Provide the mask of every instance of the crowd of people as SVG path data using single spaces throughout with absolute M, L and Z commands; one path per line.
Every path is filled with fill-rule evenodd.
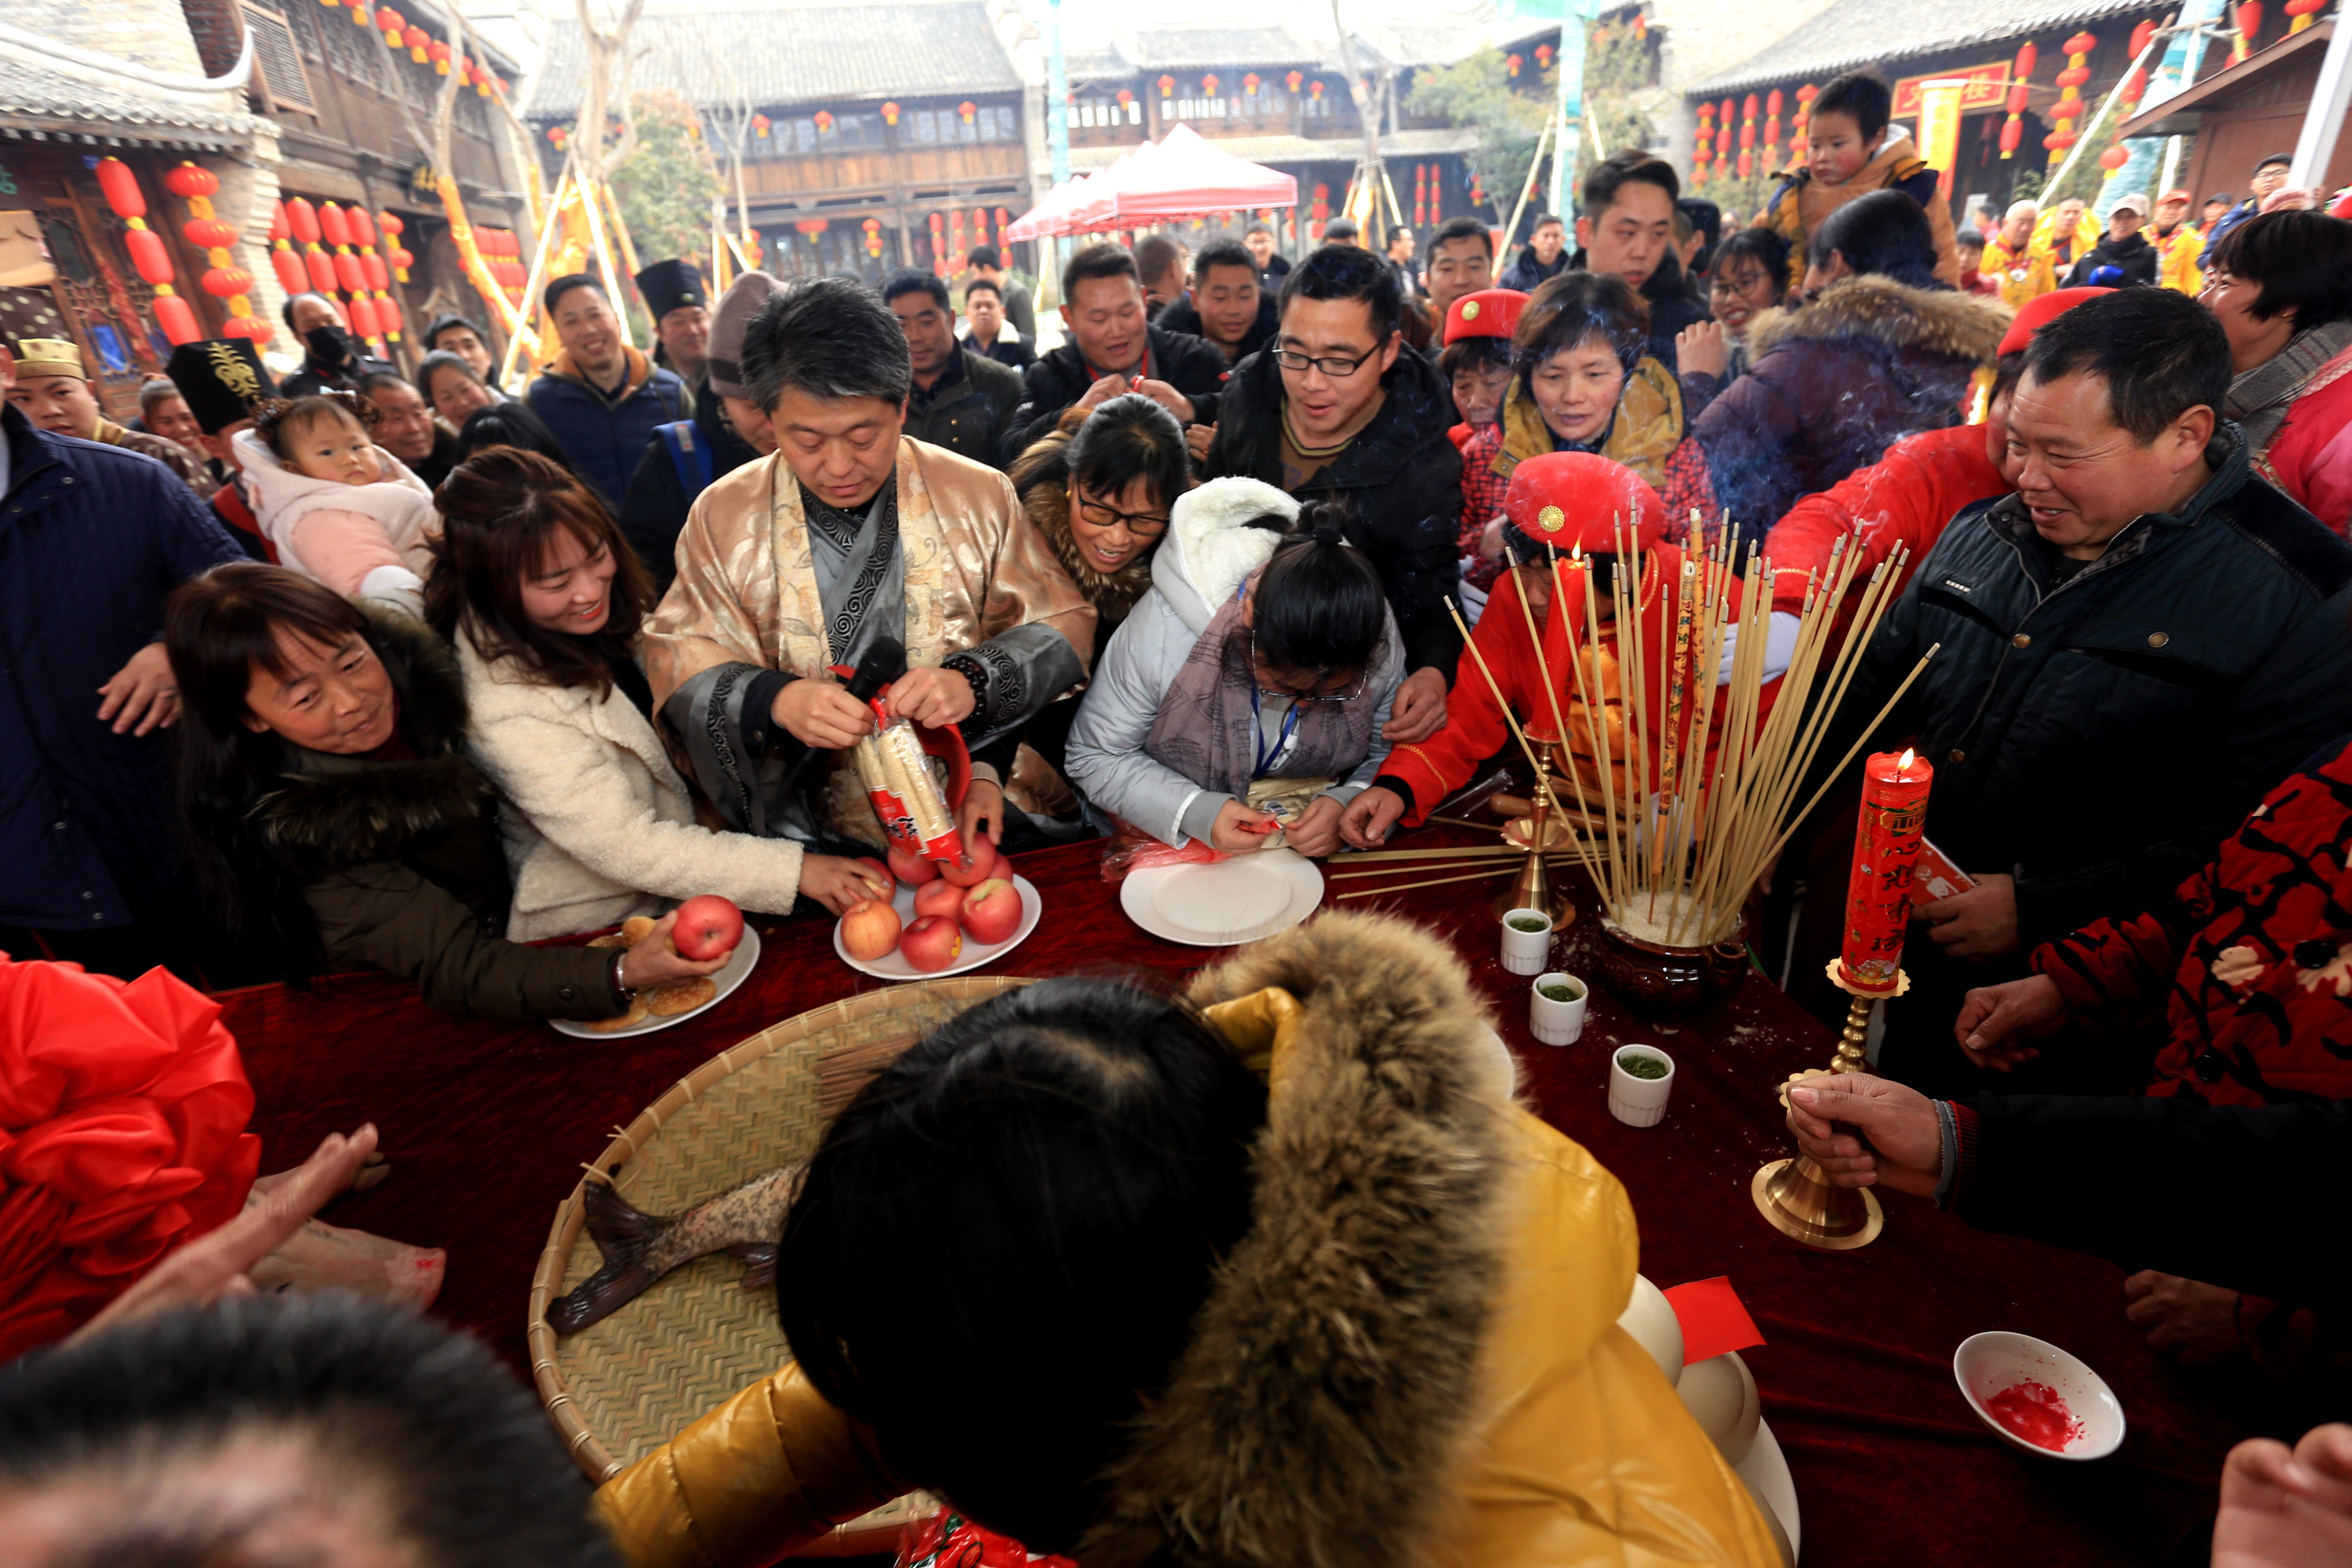
M 635 277 L 656 347 L 634 348 L 604 281 L 559 277 L 540 300 L 552 353 L 517 385 L 473 321 L 431 321 L 413 376 L 375 357 L 320 294 L 286 305 L 302 362 L 279 382 L 243 338 L 184 343 L 118 425 L 69 342 L 0 346 L 0 604 L 5 604 L 0 980 L 62 962 L 126 995 L 157 967 L 199 986 L 380 968 L 455 1014 L 598 1021 L 626 1015 L 639 991 L 713 972 L 666 946 L 542 945 L 715 893 L 776 917 L 887 895 L 882 838 L 846 752 L 875 722 L 836 671 L 887 667 L 886 715 L 959 732 L 972 763 L 957 826 L 1009 850 L 1101 836 L 1327 857 L 1428 819 L 1540 714 L 1554 555 L 1641 550 L 1641 584 L 1720 551 L 1770 603 L 1765 675 L 1788 668 L 1805 597 L 1839 549 L 1905 572 L 1820 755 L 1912 745 L 1937 766 L 1927 829 L 1971 885 L 1924 906 L 1871 1072 L 1793 1090 L 1791 1125 L 1839 1181 L 1925 1194 L 1972 1223 L 2133 1260 L 2130 1321 L 2185 1362 L 2242 1362 L 2342 1409 L 2348 1327 L 2339 1261 L 2270 1224 L 2263 1184 L 2339 1175 L 2352 1033 L 2352 226 L 2265 158 L 2244 195 L 2126 194 L 2097 227 L 2078 199 L 1955 220 L 1875 76 L 1848 75 L 1813 100 L 1807 154 L 1750 222 L 1689 196 L 1665 159 L 1628 148 L 1584 171 L 1575 214 L 1535 216 L 1515 257 L 1470 216 L 1369 246 L 1345 219 L 1287 258 L 1272 231 L 1080 245 L 1059 268 L 1048 347 L 1033 288 L 983 245 L 961 276 L 740 278 L 717 297 L 683 259 Z M 1279 1530 L 1238 1545 L 1198 1478 L 1249 1468 L 1225 1424 L 1261 1416 L 1201 1359 L 1358 1354 L 1252 1322 L 1250 1302 L 1356 1285 L 1285 1274 L 1282 1249 L 1317 1237 L 1391 1292 L 1357 1329 L 1433 1372 L 1374 1410 L 1431 1475 L 1467 1461 L 1471 1357 L 1431 1337 L 1545 1264 L 1493 1243 L 1498 1182 L 1437 1171 L 1444 1151 L 1533 1150 L 1531 1190 L 1616 1191 L 1582 1150 L 1508 1106 L 1475 1039 L 1429 1027 L 1382 1043 L 1443 1089 L 1418 1101 L 1275 1094 L 1234 1055 L 1245 1037 L 1337 1068 L 1367 1050 L 1328 1009 L 1469 1017 L 1460 971 L 1406 927 L 1332 916 L 1201 976 L 1187 1005 L 1101 981 L 1045 983 L 977 1008 L 900 1059 L 831 1131 L 785 1231 L 781 1306 L 800 1361 L 605 1488 L 599 1516 L 633 1563 L 751 1563 L 906 1482 L 929 1486 L 1036 1546 L 1152 1561 L 1180 1516 L 1233 1562 L 1306 1561 Z M 431 1331 L 332 1302 L 198 1307 L 283 1242 L 285 1214 L 352 1181 L 358 1144 L 338 1141 L 243 1216 L 148 1235 L 149 1282 L 60 1286 L 25 1347 L 96 1316 L 79 1342 L 0 1375 L 0 1521 L 55 1493 L 126 1539 L 236 1541 L 237 1521 L 163 1504 L 244 1455 L 331 1532 L 389 1507 L 422 1562 L 495 1518 L 508 1563 L 612 1560 L 500 1373 Z M 1481 1501 L 1460 1519 L 1306 1421 L 1301 1453 L 1390 1497 L 1369 1518 L 1482 1564 L 1539 1561 L 1531 1525 L 1711 1563 L 1779 1560 L 1753 1500 L 1603 1332 L 1615 1310 L 1513 1348 L 1583 1391 L 1485 1433 Z M 1858 783 L 1820 775 L 1826 791 L 1761 896 L 1790 994 L 1833 1018 L 1845 998 L 1805 979 L 1835 947 Z M 2340 1542 L 2352 1434 L 2323 1427 L 2296 1456 L 2250 1448 L 2231 1462 L 2216 1543 L 2288 1516 Z M 1431 1225 L 1412 1237 L 1312 1212 L 1311 1148 L 1427 1186 Z M 1119 1198 L 1024 1197 L 1017 1181 L 948 1222 L 927 1194 L 1034 1160 Z M 1001 1300 L 921 1342 L 909 1303 L 945 1258 Z M 1622 1194 L 1576 1210 L 1577 1266 L 1631 1273 Z M 944 1356 L 998 1421 L 940 1423 L 925 1387 Z M 1037 1314 L 1024 1284 L 1084 1253 L 1062 1313 Z M 395 1439 L 362 1454 L 324 1440 L 347 1408 Z M 1247 1150 L 1274 1128 L 1301 1170 L 1249 1175 Z M 1549 1419 L 1605 1435 L 1548 1449 L 1529 1435 Z M 1266 986 L 1318 998 L 1297 1014 L 1251 1010 Z M 1568 737 L 1588 772 L 1627 742 Z M 237 1414 L 192 1425 L 208 1378 Z M 152 1505 L 110 1512 L 94 1475 Z M 329 1497 L 322 1466 L 380 1480 Z

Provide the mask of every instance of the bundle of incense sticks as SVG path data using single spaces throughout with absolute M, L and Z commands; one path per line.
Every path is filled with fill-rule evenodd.
M 1793 654 L 1773 693 L 1765 674 L 1773 566 L 1752 543 L 1741 566 L 1729 529 L 1714 546 L 1685 554 L 1673 581 L 1650 584 L 1651 603 L 1643 602 L 1646 562 L 1621 522 L 1614 531 L 1616 566 L 1607 591 L 1624 702 L 1622 757 L 1614 755 L 1605 710 L 1602 595 L 1581 552 L 1549 560 L 1554 615 L 1582 603 L 1585 647 L 1575 651 L 1567 680 L 1554 677 L 1519 572 L 1492 594 L 1486 614 L 1514 614 L 1500 602 L 1508 596 L 1526 622 L 1556 735 L 1575 737 L 1569 717 L 1581 714 L 1598 778 L 1591 787 L 1573 763 L 1566 770 L 1574 806 L 1606 827 L 1572 843 L 1612 922 L 1634 936 L 1675 946 L 1713 944 L 1734 935 L 1744 899 L 1801 819 L 1937 651 L 1930 647 L 1859 738 L 1801 806 L 1796 800 L 1878 622 L 1894 598 L 1908 551 L 1882 562 L 1860 588 L 1847 629 L 1836 626 L 1860 561 L 1851 535 L 1839 541 L 1825 569 L 1810 574 Z M 1564 804 L 1473 642 L 1476 663 L 1556 808 Z M 1655 639 L 1642 618 L 1654 611 L 1665 617 Z

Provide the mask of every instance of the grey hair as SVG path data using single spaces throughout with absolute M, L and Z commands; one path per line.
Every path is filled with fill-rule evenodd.
M 906 401 L 911 384 L 911 363 L 902 327 L 874 289 L 855 278 L 833 277 L 803 281 L 767 300 L 747 323 L 740 356 L 742 382 L 753 404 L 772 414 L 787 389 L 829 403 L 873 397 L 896 405 Z

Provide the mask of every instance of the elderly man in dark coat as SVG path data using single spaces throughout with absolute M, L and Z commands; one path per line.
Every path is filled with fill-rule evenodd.
M 160 638 L 163 598 L 177 584 L 243 554 L 194 494 L 158 463 L 116 447 L 39 431 L 12 406 L 0 411 L 0 944 L 19 958 L 55 955 L 127 978 L 194 951 L 197 923 L 186 895 L 170 784 L 170 750 L 161 731 L 177 718 L 178 696 Z M 13 358 L 0 348 L 0 393 L 13 382 Z

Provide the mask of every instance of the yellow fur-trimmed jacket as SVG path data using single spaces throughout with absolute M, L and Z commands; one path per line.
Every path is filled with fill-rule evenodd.
M 1251 1228 L 1226 1260 L 1171 1375 L 1111 1472 L 1104 1509 L 1076 1554 L 1089 1568 L 1563 1568 L 1575 1564 L 1717 1564 L 1779 1568 L 1775 1528 L 1684 1406 L 1656 1361 L 1618 1323 L 1634 1288 L 1638 1233 L 1623 1188 L 1588 1152 L 1511 1102 L 1511 1071 L 1460 963 L 1420 929 L 1384 917 L 1334 913 L 1259 944 L 1197 978 L 1191 995 L 1271 1087 Z M 603 1487 L 596 1502 L 635 1568 L 750 1568 L 908 1489 L 887 1471 L 877 1442 L 788 1367 L 746 1390 Z

